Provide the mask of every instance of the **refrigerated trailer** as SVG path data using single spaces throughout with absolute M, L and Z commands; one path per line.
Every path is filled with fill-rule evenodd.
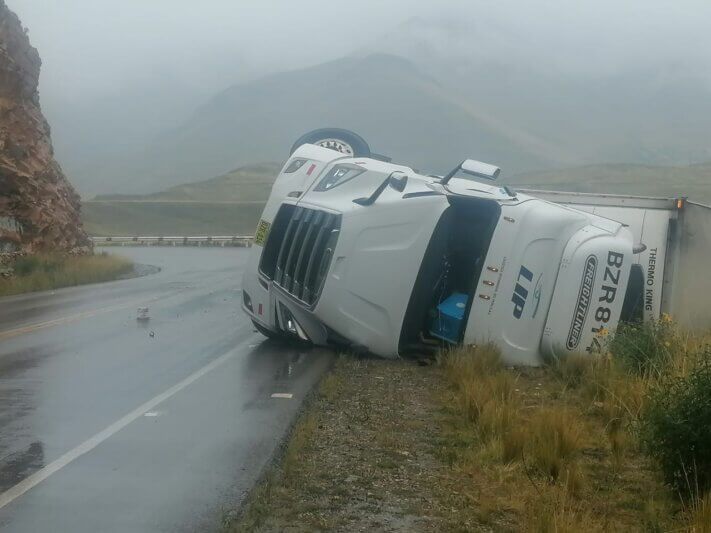
M 671 198 L 610 194 L 600 194 L 518 189 L 524 193 L 621 222 L 632 231 L 635 241 L 644 243 L 646 249 L 635 255 L 630 282 L 641 288 L 638 292 L 639 317 L 646 320 L 659 318 L 663 313 L 667 313 L 688 329 L 703 329 L 711 327 L 711 274 L 711 207 L 683 197 Z
M 688 200 L 519 190 L 494 184 L 499 168 L 479 161 L 465 160 L 445 176 L 427 175 L 371 152 L 364 140 L 350 131 L 329 129 L 313 131 L 298 140 L 275 182 L 257 228 L 243 282 L 243 306 L 259 331 L 268 336 L 326 345 L 346 346 L 386 357 L 421 354 L 439 346 L 492 342 L 500 346 L 504 359 L 511 364 L 534 365 L 575 352 L 595 352 L 601 349 L 605 338 L 623 320 L 655 319 L 667 311 L 687 326 L 706 326 L 709 306 L 703 301 L 707 287 L 705 268 L 710 258 L 711 209 Z

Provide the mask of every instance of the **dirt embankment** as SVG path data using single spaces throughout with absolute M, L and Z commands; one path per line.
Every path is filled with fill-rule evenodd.
M 41 62 L 38 52 L 31 45 L 25 29 L 16 15 L 0 0 L 0 253 L 49 250 L 76 253 L 90 251 L 91 243 L 82 227 L 79 197 L 64 175 L 54 156 L 50 136 L 50 128 L 41 111 L 39 103 L 38 84 Z

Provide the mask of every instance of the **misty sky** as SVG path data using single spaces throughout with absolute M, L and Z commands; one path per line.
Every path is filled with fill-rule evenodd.
M 103 96 L 151 77 L 166 76 L 208 91 L 217 90 L 242 79 L 273 70 L 300 66 L 338 57 L 373 42 L 393 27 L 412 17 L 458 21 L 460 35 L 470 27 L 474 45 L 479 35 L 500 45 L 498 53 L 505 60 L 507 54 L 545 63 L 552 68 L 615 69 L 634 61 L 676 61 L 709 67 L 711 4 L 704 0 L 656 1 L 652 0 L 571 2 L 567 0 L 537 1 L 464 1 L 360 0 L 356 2 L 337 2 L 321 0 L 208 0 L 201 2 L 182 0 L 125 0 L 119 3 L 105 0 L 7 0 L 30 31 L 30 37 L 43 58 L 42 95 L 47 101 L 70 100 L 82 96 Z
M 279 70 L 295 69 L 364 50 L 396 51 L 403 46 L 401 37 L 395 50 L 387 50 L 389 36 L 410 28 L 403 45 L 420 32 L 438 52 L 456 61 L 459 56 L 482 64 L 525 65 L 549 76 L 597 77 L 635 70 L 644 74 L 645 69 L 663 70 L 673 76 L 677 68 L 687 80 L 689 71 L 711 83 L 711 3 L 706 0 L 361 0 L 335 3 L 333 0 L 5 0 L 27 26 L 32 44 L 38 48 L 43 64 L 39 89 L 43 110 L 53 128 L 53 138 L 58 158 L 67 171 L 77 172 L 92 155 L 98 162 L 139 150 L 161 132 L 175 128 L 210 97 L 233 84 Z

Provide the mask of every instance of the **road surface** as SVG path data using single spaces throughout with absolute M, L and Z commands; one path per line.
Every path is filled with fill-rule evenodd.
M 0 530 L 15 532 L 63 531 L 72 532 L 206 531 L 219 529 L 223 518 L 249 490 L 273 454 L 298 411 L 301 402 L 330 363 L 331 354 L 320 350 L 297 351 L 265 340 L 256 333 L 240 309 L 240 281 L 248 250 L 237 248 L 160 248 L 122 248 L 116 252 L 141 263 L 161 266 L 162 272 L 141 278 L 0 299 Z M 136 319 L 138 306 L 148 306 L 150 320 L 143 324 Z M 292 394 L 292 398 L 272 398 L 273 393 Z

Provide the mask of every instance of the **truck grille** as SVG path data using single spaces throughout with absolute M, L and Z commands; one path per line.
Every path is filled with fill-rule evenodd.
M 260 271 L 277 285 L 297 299 L 310 306 L 314 305 L 318 299 L 326 275 L 330 265 L 340 229 L 341 217 L 324 211 L 286 204 L 281 206 L 271 228 L 260 263 Z

